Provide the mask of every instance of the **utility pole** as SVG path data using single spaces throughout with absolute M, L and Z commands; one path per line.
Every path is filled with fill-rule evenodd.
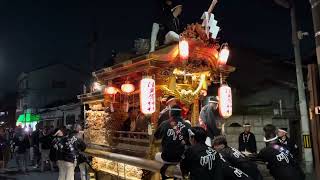
M 318 73 L 318 65 L 316 64 L 312 64 L 308 65 L 308 86 L 310 97 L 309 105 L 310 119 L 310 126 L 312 137 L 312 146 L 314 153 L 314 157 L 315 171 L 316 179 L 320 179 L 320 153 L 319 155 L 320 149 L 320 134 L 319 130 L 320 126 L 320 111 L 316 110 L 320 105 L 320 99 L 319 95 L 320 89 L 320 85 Z
M 303 141 L 302 147 L 303 153 L 303 159 L 305 164 L 305 168 L 307 173 L 311 173 L 313 168 L 313 159 L 312 148 L 308 146 L 305 146 L 305 141 L 311 140 L 310 139 L 310 133 L 308 113 L 307 106 L 305 91 L 305 87 L 304 82 L 302 68 L 301 64 L 300 41 L 303 37 L 301 31 L 297 32 L 297 27 L 295 7 L 293 0 L 274 0 L 277 4 L 281 6 L 286 8 L 290 8 L 290 12 L 292 29 L 292 42 L 294 50 L 296 69 L 297 82 L 298 90 L 299 102 L 301 121 L 300 120 L 301 128 L 301 137 Z
M 320 69 L 320 0 L 310 0 L 311 7 L 312 11 L 313 20 L 315 36 L 316 48 L 317 59 L 318 69 Z M 320 70 L 319 73 L 319 79 L 320 77 Z

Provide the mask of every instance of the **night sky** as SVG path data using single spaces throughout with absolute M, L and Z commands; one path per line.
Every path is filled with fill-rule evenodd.
M 101 67 L 110 56 L 111 50 L 123 51 L 130 50 L 133 46 L 133 40 L 139 38 L 148 38 L 151 31 L 153 4 L 153 0 L 139 0 L 135 1 L 129 0 L 121 1 L 103 0 L 32 0 L 0 0 L 0 92 L 14 91 L 17 75 L 24 71 L 29 71 L 40 66 L 57 62 L 69 63 L 82 68 L 88 67 L 89 56 L 88 41 L 90 33 L 95 31 L 98 35 L 96 54 L 97 66 Z M 283 57 L 292 57 L 290 15 L 288 10 L 279 7 L 270 0 L 220 0 L 214 12 L 222 29 L 220 36 L 233 47 L 248 48 L 269 54 L 274 54 Z M 184 14 L 183 18 L 186 23 L 198 21 L 202 14 L 208 7 L 212 0 L 185 0 Z M 299 27 L 313 34 L 311 13 L 308 0 L 300 0 L 298 6 Z M 314 45 L 313 40 L 311 36 L 303 40 L 301 45 L 305 54 L 310 54 Z

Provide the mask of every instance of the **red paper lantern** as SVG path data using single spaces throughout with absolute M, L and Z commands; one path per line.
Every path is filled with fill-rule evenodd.
M 132 84 L 127 81 L 126 80 L 125 85 L 124 83 L 121 87 L 121 90 L 126 93 L 132 93 L 135 89 L 134 85 Z
M 219 53 L 218 62 L 220 65 L 225 65 L 227 62 L 229 55 L 230 52 L 228 47 L 227 45 L 223 45 Z
M 227 85 L 223 85 L 218 89 L 219 103 L 219 111 L 220 115 L 224 118 L 229 118 L 232 114 L 232 93 L 231 88 Z
M 105 88 L 105 93 L 110 95 L 114 95 L 118 93 L 116 92 L 118 92 L 116 88 L 112 86 L 109 86 Z
M 189 56 L 189 45 L 187 41 L 185 40 L 183 40 L 179 42 L 179 51 L 180 59 L 183 60 L 187 60 Z
M 155 80 L 151 78 L 147 77 L 148 78 L 143 78 L 140 83 L 140 108 L 142 113 L 145 114 L 151 114 L 155 112 L 156 108 L 156 103 L 155 84 Z

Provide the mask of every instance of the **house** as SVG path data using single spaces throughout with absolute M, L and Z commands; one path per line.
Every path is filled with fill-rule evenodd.
M 236 71 L 230 75 L 228 82 L 232 88 L 233 92 L 233 110 L 234 108 L 233 116 L 226 121 L 225 128 L 229 144 L 234 147 L 238 147 L 238 139 L 239 135 L 243 130 L 242 125 L 249 122 L 252 126 L 251 130 L 256 136 L 258 150 L 262 149 L 265 145 L 263 138 L 264 137 L 263 126 L 270 124 L 280 127 L 288 128 L 290 136 L 298 143 L 301 142 L 300 131 L 300 126 L 299 103 L 296 81 L 295 65 L 278 57 L 268 57 L 264 55 L 260 55 L 257 51 L 248 49 L 232 49 L 232 55 L 228 64 L 236 67 Z
M 81 103 L 77 101 L 71 102 L 62 103 L 59 105 L 55 105 L 57 106 L 43 108 L 39 110 L 39 114 L 41 118 L 42 125 L 45 126 L 51 126 L 58 127 L 71 125 L 77 123 L 83 123 L 83 112 Z
M 38 115 L 40 110 L 53 103 L 58 102 L 71 100 L 76 98 L 76 95 L 82 92 L 85 82 L 89 82 L 90 75 L 87 73 L 70 65 L 61 63 L 51 64 L 46 66 L 40 67 L 31 71 L 22 73 L 18 78 L 17 83 L 17 90 L 18 94 L 16 115 L 18 119 L 21 114 L 23 116 L 26 113 L 34 114 Z

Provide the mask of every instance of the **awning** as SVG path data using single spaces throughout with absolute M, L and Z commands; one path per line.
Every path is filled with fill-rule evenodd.
M 25 123 L 36 122 L 40 121 L 40 115 L 28 113 L 23 113 L 25 114 L 21 114 L 18 118 L 17 123 Z

